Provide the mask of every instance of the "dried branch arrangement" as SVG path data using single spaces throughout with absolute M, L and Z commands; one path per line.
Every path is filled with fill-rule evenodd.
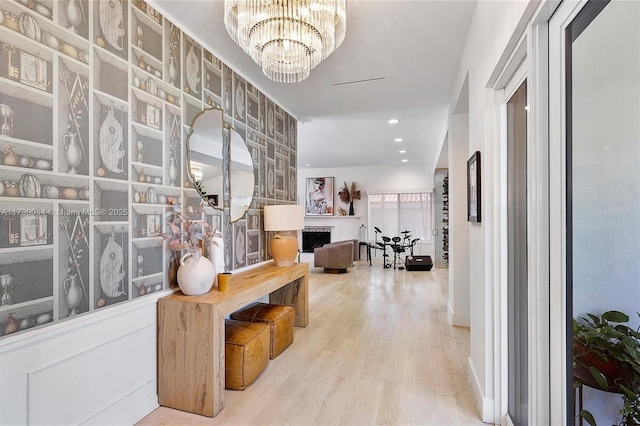
M 340 200 L 345 203 L 349 203 L 361 198 L 361 193 L 356 186 L 356 182 L 351 183 L 350 189 L 345 181 L 343 186 L 338 193 Z

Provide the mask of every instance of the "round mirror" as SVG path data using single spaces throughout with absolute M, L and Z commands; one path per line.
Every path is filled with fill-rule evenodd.
M 249 208 L 252 201 L 255 183 L 254 178 L 253 160 L 246 144 L 243 138 L 233 127 L 230 131 L 230 163 L 229 168 L 230 190 L 230 221 L 234 222 L 242 218 Z
M 222 110 L 212 108 L 204 110 L 195 117 L 191 126 L 191 130 L 186 141 L 189 173 L 196 189 L 209 206 L 220 210 L 224 209 L 223 197 L 224 191 L 223 156 L 223 119 Z

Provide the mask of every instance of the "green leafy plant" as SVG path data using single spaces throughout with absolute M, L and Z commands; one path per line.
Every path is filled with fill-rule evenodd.
M 581 368 L 589 373 L 600 388 L 618 391 L 622 393 L 623 402 L 621 426 L 640 425 L 640 330 L 635 330 L 625 325 L 630 320 L 628 315 L 618 311 L 608 311 L 598 315 L 589 313 L 585 316 L 573 320 L 573 366 L 574 370 Z M 579 413 L 589 424 L 595 426 L 596 422 L 592 414 L 588 410 L 583 410 Z

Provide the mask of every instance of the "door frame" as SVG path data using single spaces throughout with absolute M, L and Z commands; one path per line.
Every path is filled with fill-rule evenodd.
M 507 153 L 508 146 L 507 133 L 507 103 L 523 82 L 529 79 L 531 66 L 528 55 L 529 47 L 529 31 L 526 31 L 521 37 L 493 86 L 494 107 L 497 112 L 495 127 L 497 135 L 495 148 L 497 153 L 495 165 L 497 172 L 498 191 L 496 199 L 498 204 L 496 208 L 497 215 L 494 236 L 498 249 L 494 258 L 494 266 L 498 280 L 494 293 L 494 354 L 494 379 L 495 395 L 494 406 L 496 423 L 502 425 L 513 425 L 508 413 L 508 254 Z M 527 162 L 529 163 L 531 136 L 531 124 L 528 116 L 527 123 Z M 531 342 L 529 338 L 528 365 L 529 386 L 531 389 L 531 367 L 533 362 Z M 527 228 L 532 218 L 530 208 L 531 192 L 527 190 Z M 529 105 L 531 86 L 527 84 L 527 101 Z M 528 287 L 531 287 L 531 271 L 528 271 Z M 527 170 L 527 186 L 529 189 L 530 181 L 529 170 Z M 528 320 L 529 335 L 531 335 L 531 321 Z M 527 253 L 527 262 L 531 261 L 531 254 Z M 527 232 L 527 241 L 529 245 L 531 237 Z M 529 319 L 531 320 L 531 307 L 529 306 Z
M 504 319 L 505 330 L 503 353 L 504 362 L 501 367 L 504 371 L 503 376 L 503 383 L 506 383 L 506 389 L 502 393 L 502 397 L 506 398 L 507 422 L 513 424 L 509 411 L 509 393 L 513 391 L 509 385 L 511 373 L 508 368 L 509 362 L 509 314 L 511 301 L 509 294 L 513 283 L 509 283 L 510 244 L 509 223 L 511 222 L 510 211 L 508 179 L 509 173 L 509 152 L 510 148 L 508 139 L 509 129 L 508 104 L 516 93 L 527 82 L 528 72 L 528 58 L 525 58 L 502 92 L 503 96 L 500 113 L 501 117 L 502 133 L 505 135 L 501 150 L 505 151 L 500 154 L 504 159 L 504 177 L 501 181 L 501 186 L 504 185 L 504 200 L 501 215 L 506 219 L 501 221 L 502 235 L 501 247 L 504 254 L 501 275 L 501 286 L 500 291 L 503 296 L 501 301 L 504 306 L 500 306 Z M 527 209 L 526 214 L 525 248 L 527 265 L 526 287 L 527 295 L 527 345 L 531 344 L 529 337 L 531 328 L 528 324 L 532 321 L 528 314 L 530 301 L 529 286 L 528 248 L 530 244 L 531 235 L 528 234 L 529 222 L 529 174 L 528 169 L 529 165 L 525 163 L 525 171 L 526 188 L 525 199 Z M 525 141 L 526 161 L 528 161 L 530 140 L 529 99 L 528 83 L 525 94 L 527 104 L 525 108 L 526 117 Z M 527 373 L 527 385 L 530 385 L 531 360 L 532 356 L 527 348 L 526 361 Z
M 567 376 L 569 368 L 566 342 L 569 337 L 567 331 L 568 321 L 566 317 L 567 311 L 567 234 L 566 187 L 567 179 L 566 122 L 567 118 L 566 109 L 566 57 L 565 30 L 586 4 L 586 0 L 562 2 L 549 22 L 549 180 L 555 183 L 549 187 L 550 271 L 550 320 L 554 327 L 550 328 L 550 349 L 549 353 L 550 371 L 550 419 L 553 424 L 565 423 L 568 418 L 568 393 Z
M 557 401 L 557 385 L 553 380 L 551 349 L 553 343 L 550 324 L 555 324 L 551 313 L 552 301 L 550 274 L 550 247 L 551 241 L 550 212 L 551 198 L 550 194 L 549 131 L 549 21 L 560 3 L 560 0 L 546 0 L 537 4 L 537 8 L 525 19 L 527 23 L 520 39 L 509 52 L 504 52 L 507 59 L 499 62 L 486 87 L 493 90 L 495 148 L 499 153 L 494 164 L 499 176 L 499 187 L 496 199 L 497 216 L 492 236 L 495 244 L 493 266 L 497 280 L 493 300 L 495 308 L 493 321 L 494 345 L 494 405 L 495 423 L 508 426 L 512 423 L 508 416 L 507 325 L 507 302 L 508 260 L 506 237 L 506 102 L 523 80 L 527 78 L 527 98 L 529 107 L 527 133 L 527 205 L 528 319 L 528 356 L 529 424 L 561 424 L 565 422 L 550 409 Z M 519 65 L 525 61 L 523 76 Z

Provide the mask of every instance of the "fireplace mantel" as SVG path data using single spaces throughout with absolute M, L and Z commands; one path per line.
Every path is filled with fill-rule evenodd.
M 306 221 L 315 220 L 358 220 L 362 218 L 359 216 L 349 216 L 327 215 L 325 216 L 320 215 L 316 216 L 305 216 L 305 223 Z
M 359 216 L 305 216 L 304 222 L 306 227 L 326 227 L 331 228 L 331 242 L 339 241 L 358 238 L 358 230 L 359 224 L 362 218 Z

